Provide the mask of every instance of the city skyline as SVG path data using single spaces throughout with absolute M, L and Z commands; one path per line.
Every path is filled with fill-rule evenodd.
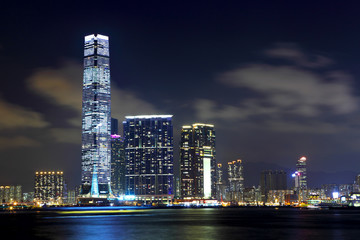
M 5 37 L 0 40 L 0 64 L 2 71 L 2 89 L 0 93 L 0 113 L 3 117 L 0 122 L 0 182 L 5 185 L 23 185 L 25 189 L 31 189 L 32 183 L 27 183 L 37 169 L 60 169 L 66 173 L 71 187 L 80 184 L 81 162 L 81 118 L 82 38 L 92 32 L 111 36 L 112 65 L 113 115 L 121 122 L 125 116 L 144 114 L 174 114 L 174 163 L 179 162 L 180 128 L 185 124 L 196 122 L 214 124 L 217 130 L 217 162 L 223 164 L 238 159 L 244 159 L 245 185 L 253 185 L 263 169 L 282 169 L 289 173 L 295 171 L 294 162 L 301 156 L 307 156 L 308 186 L 324 182 L 351 183 L 360 169 L 359 152 L 360 127 L 358 123 L 360 78 L 358 67 L 360 60 L 360 35 L 356 32 L 360 24 L 355 6 L 349 5 L 326 4 L 326 8 L 318 3 L 296 5 L 268 3 L 264 1 L 256 3 L 229 3 L 220 5 L 210 0 L 206 5 L 182 2 L 175 6 L 161 3 L 144 6 L 118 3 L 111 6 L 107 12 L 98 12 L 99 18 L 90 18 L 83 6 L 72 3 L 72 9 L 54 5 L 42 6 L 35 4 L 20 8 L 5 4 L 0 29 Z

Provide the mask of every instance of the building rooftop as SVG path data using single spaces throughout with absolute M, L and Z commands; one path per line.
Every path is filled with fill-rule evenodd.
M 174 115 L 139 115 L 135 116 L 127 116 L 124 118 L 129 119 L 144 119 L 159 118 L 170 118 Z
M 90 41 L 92 39 L 101 39 L 108 40 L 109 38 L 110 37 L 103 35 L 99 34 L 93 35 L 95 34 L 93 34 L 85 36 L 85 41 Z

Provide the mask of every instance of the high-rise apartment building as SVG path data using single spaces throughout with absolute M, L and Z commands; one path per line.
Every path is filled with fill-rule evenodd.
M 113 194 L 116 196 L 125 194 L 125 157 L 124 140 L 121 136 L 116 134 L 112 134 L 111 137 L 111 186 Z
M 217 164 L 216 177 L 217 175 L 216 180 L 217 184 L 222 184 L 224 183 L 223 174 L 223 168 L 221 163 L 219 163 Z
M 125 143 L 126 181 L 126 195 L 134 195 L 139 199 L 160 201 L 174 197 L 173 153 L 173 134 L 172 115 L 144 115 L 140 116 L 127 116 L 123 124 Z
M 193 131 L 191 126 L 183 126 L 181 131 L 180 154 L 180 194 L 182 198 L 193 198 L 195 195 L 195 167 L 193 157 L 193 153 L 194 149 L 193 144 Z
M 299 202 L 305 201 L 307 198 L 307 180 L 306 157 L 301 157 L 297 162 L 296 167 L 296 171 L 293 175 L 294 178 L 295 176 L 295 190 L 298 195 L 299 199 Z
M 287 176 L 285 171 L 281 170 L 265 170 L 261 172 L 260 186 L 261 192 L 261 198 L 262 202 L 267 202 L 268 200 L 268 194 L 270 190 L 286 190 L 287 188 Z
M 216 199 L 220 201 L 224 200 L 225 195 L 226 197 L 226 191 L 227 193 L 226 187 L 223 170 L 223 165 L 220 163 L 218 163 L 216 169 Z
M 34 192 L 26 192 L 28 193 L 23 193 L 23 202 L 28 203 L 33 203 L 34 201 Z
M 355 178 L 355 183 L 356 185 L 360 186 L 360 174 L 358 174 Z
M 34 197 L 36 202 L 51 204 L 58 204 L 62 203 L 64 194 L 64 183 L 63 172 L 57 171 L 38 171 L 35 175 L 35 180 Z
M 354 187 L 354 192 L 360 192 L 360 174 L 357 174 L 356 178 L 355 176 Z
M 19 202 L 23 202 L 22 193 L 22 186 L 18 185 L 16 186 L 0 186 L 0 203 L 10 203 Z
M 89 35 L 85 37 L 84 56 L 83 91 L 82 100 L 82 185 L 81 196 L 93 198 L 102 197 L 106 197 L 111 194 L 110 183 L 111 145 L 110 141 L 111 123 L 111 105 L 110 82 L 109 42 L 108 36 L 98 34 L 96 35 Z
M 229 186 L 230 200 L 233 201 L 243 201 L 244 185 L 243 167 L 242 160 L 238 159 L 238 160 L 230 162 L 228 162 L 228 178 Z
M 197 123 L 190 126 L 183 126 L 181 131 L 180 150 L 180 164 L 181 186 L 181 194 L 182 198 L 216 198 L 216 161 L 215 138 L 215 134 L 214 125 Z

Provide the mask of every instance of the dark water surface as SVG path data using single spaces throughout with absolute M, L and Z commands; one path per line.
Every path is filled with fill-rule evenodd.
M 103 214 L 97 215 L 85 214 L 71 215 L 55 213 L 43 213 L 45 212 L 0 214 L 0 224 L 2 233 L 12 237 L 8 239 L 99 239 L 103 240 L 108 239 L 212 239 L 220 240 L 225 239 L 292 239 L 296 240 L 317 239 L 360 239 L 360 210 L 321 210 L 287 209 L 230 208 L 210 209 L 203 209 L 147 209 L 139 211 L 130 211 L 125 213 L 109 215 Z

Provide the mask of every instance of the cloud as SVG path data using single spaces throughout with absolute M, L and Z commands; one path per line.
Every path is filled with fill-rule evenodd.
M 45 121 L 40 113 L 25 108 L 21 106 L 10 103 L 0 98 L 0 130 L 6 129 L 27 128 L 43 128 L 49 125 L 49 123 Z
M 151 103 L 140 98 L 134 93 L 128 90 L 122 90 L 117 87 L 112 86 L 112 102 L 111 100 L 112 108 L 112 116 L 116 118 L 120 121 L 124 119 L 125 116 L 132 115 L 138 115 L 157 114 L 162 112 L 153 105 Z
M 279 111 L 304 116 L 317 116 L 324 112 L 324 108 L 329 112 L 336 114 L 345 114 L 353 112 L 358 108 L 358 99 L 354 96 L 350 82 L 350 77 L 344 73 L 340 72 L 331 72 L 320 75 L 304 70 L 289 66 L 275 66 L 264 64 L 254 64 L 225 73 L 220 76 L 219 81 L 224 84 L 233 87 L 245 88 L 265 96 L 262 100 L 271 106 L 275 106 Z
M 342 71 L 317 70 L 311 69 L 332 63 L 318 58 L 312 61 L 308 59 L 306 54 L 295 48 L 288 48 L 268 50 L 267 55 L 292 60 L 295 65 L 256 64 L 249 64 L 220 74 L 216 80 L 225 89 L 232 89 L 226 97 L 222 96 L 222 100 L 208 99 L 198 99 L 194 101 L 193 106 L 197 118 L 206 121 L 221 121 L 223 127 L 229 126 L 229 121 L 240 121 L 243 126 L 255 126 L 259 128 L 280 132 L 301 132 L 330 134 L 351 129 L 343 124 L 336 124 L 334 119 L 341 119 L 350 123 L 351 116 L 357 115 L 359 98 L 355 95 L 352 84 L 353 80 L 351 76 Z M 304 65 L 311 68 L 304 68 Z M 234 95 L 229 94 L 235 91 Z
M 300 122 L 288 121 L 281 121 L 268 120 L 264 122 L 264 124 L 266 128 L 276 132 L 289 132 L 306 133 L 313 134 L 311 133 L 332 134 L 338 133 L 349 130 L 345 127 L 341 126 L 330 123 L 315 121 L 310 122 L 306 122 L 306 124 Z
M 41 145 L 38 141 L 34 140 L 24 136 L 16 136 L 12 137 L 0 137 L 0 147 L 1 151 L 3 149 L 17 148 L 22 147 L 37 147 Z
M 285 43 L 279 43 L 273 48 L 269 49 L 264 52 L 268 57 L 276 58 L 280 59 L 287 60 L 294 63 L 299 66 L 311 68 L 316 68 L 325 67 L 330 65 L 333 64 L 333 60 L 329 58 L 319 55 L 310 54 L 306 54 L 302 51 L 300 49 L 297 44 Z
M 59 68 L 48 68 L 38 69 L 28 80 L 28 85 L 31 90 L 36 93 L 53 101 L 53 103 L 59 105 L 68 107 L 76 110 L 77 111 L 81 111 L 82 97 L 82 65 L 72 62 L 67 62 Z
M 208 120 L 219 119 L 223 120 L 230 119 L 244 119 L 247 117 L 245 112 L 240 107 L 228 105 L 219 106 L 215 101 L 206 99 L 197 99 L 194 103 L 194 107 L 196 111 L 197 118 L 201 119 L 202 120 Z
M 37 94 L 51 100 L 54 105 L 64 106 L 75 111 L 76 116 L 63 120 L 73 127 L 81 127 L 82 97 L 82 73 L 83 69 L 82 65 L 72 62 L 67 62 L 57 68 L 50 68 L 38 69 L 27 81 L 29 89 L 30 89 Z M 114 84 L 111 85 L 111 93 L 112 117 L 118 118 L 120 122 L 124 119 L 125 115 L 148 114 L 155 114 L 160 112 L 154 105 L 140 98 L 132 91 L 121 89 Z M 77 138 L 75 135 L 75 130 L 71 128 L 67 130 L 55 128 L 50 131 L 59 142 L 66 142 L 75 143 Z M 67 140 L 65 136 L 67 133 L 72 139 Z
M 81 142 L 81 128 L 51 128 L 50 131 L 51 135 L 54 137 L 57 142 L 75 144 L 80 144 Z

